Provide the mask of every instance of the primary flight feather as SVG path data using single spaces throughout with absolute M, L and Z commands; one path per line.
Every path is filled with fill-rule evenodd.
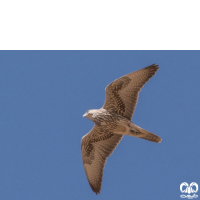
M 153 64 L 147 67 L 131 73 L 124 76 L 114 81 L 106 87 L 106 99 L 104 104 L 102 108 L 98 109 L 88 110 L 83 116 L 89 119 L 94 122 L 94 126 L 91 131 L 82 138 L 81 145 L 82 158 L 85 171 L 88 181 L 92 189 L 96 194 L 100 193 L 102 183 L 103 171 L 106 160 L 116 147 L 124 135 L 128 135 L 133 136 L 144 139 L 154 142 L 161 142 L 161 138 L 156 135 L 145 130 L 133 124 L 131 120 L 133 114 L 137 103 L 138 98 L 138 94 L 146 82 L 155 74 L 158 69 L 158 65 Z

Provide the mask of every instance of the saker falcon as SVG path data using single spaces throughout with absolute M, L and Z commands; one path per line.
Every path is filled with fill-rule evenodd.
M 138 95 L 141 89 L 148 80 L 155 74 L 159 67 L 155 64 L 154 64 L 147 67 L 124 76 L 114 81 L 106 87 L 106 99 L 104 104 L 102 108 L 89 110 L 82 116 L 87 118 L 94 122 L 94 126 L 91 131 L 82 138 L 81 145 L 82 158 L 85 171 L 87 178 L 92 189 L 96 194 L 100 193 L 102 183 L 103 169 L 107 159 L 116 147 L 124 135 L 134 136 L 140 138 L 159 143 L 162 139 L 156 135 L 145 130 L 137 126 L 131 122 L 131 119 L 135 109 L 137 103 Z

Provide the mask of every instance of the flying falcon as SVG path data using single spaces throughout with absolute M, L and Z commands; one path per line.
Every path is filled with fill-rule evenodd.
M 147 67 L 124 76 L 114 81 L 106 87 L 106 99 L 104 104 L 102 108 L 89 110 L 82 116 L 87 118 L 94 122 L 94 126 L 91 131 L 82 138 L 81 145 L 82 158 L 85 171 L 87 178 L 92 189 L 96 194 L 99 194 L 101 189 L 103 173 L 103 169 L 107 159 L 114 150 L 124 135 L 134 136 L 140 138 L 159 143 L 161 142 L 161 138 L 156 135 L 145 130 L 133 124 L 131 121 L 137 102 L 139 92 L 146 82 L 155 74 L 159 67 L 155 64 L 154 64 Z

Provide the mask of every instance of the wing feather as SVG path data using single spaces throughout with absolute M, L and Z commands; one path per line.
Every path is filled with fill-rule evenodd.
M 155 64 L 154 64 L 147 67 L 137 71 L 133 72 L 122 77 L 114 81 L 106 87 L 106 99 L 103 108 L 107 110 L 115 112 L 125 117 L 130 120 L 131 120 L 133 114 L 137 103 L 138 98 L 138 94 L 146 82 L 155 74 L 159 67 Z
M 104 166 L 106 162 L 106 160 L 114 150 L 122 138 L 123 136 L 119 134 L 115 134 L 105 131 L 101 130 L 100 128 L 95 125 L 91 131 L 82 138 L 81 145 L 82 158 L 85 171 L 88 181 L 92 189 L 96 194 L 100 193 L 102 183 L 103 171 Z

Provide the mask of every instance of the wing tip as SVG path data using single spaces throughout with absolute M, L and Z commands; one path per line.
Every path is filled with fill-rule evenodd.
M 95 195 L 99 195 L 100 193 L 100 191 L 93 191 L 97 194 Z
M 149 69 L 154 69 L 156 71 L 159 69 L 159 65 L 155 63 L 151 65 L 150 65 L 144 68 Z
M 94 187 L 91 183 L 90 186 L 94 193 L 96 193 L 96 195 L 100 194 L 101 188 L 101 184 L 100 187 L 96 187 L 98 188 Z
M 156 74 L 156 73 L 159 68 L 159 64 L 158 66 L 155 62 L 154 64 L 148 66 L 144 68 L 143 69 L 147 70 L 150 76 L 149 79 Z

